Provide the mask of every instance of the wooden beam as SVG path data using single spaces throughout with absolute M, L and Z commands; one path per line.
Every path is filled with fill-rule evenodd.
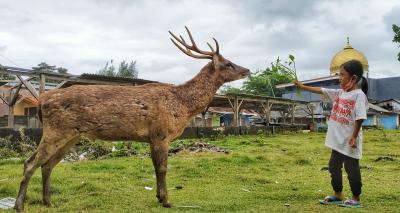
M 232 109 L 234 110 L 234 106 L 231 101 L 230 99 L 227 99 Z
M 0 99 L 6 104 L 9 105 L 9 104 L 5 97 L 1 96 L 0 95 Z
M 64 84 L 68 82 L 68 81 L 65 80 L 63 81 L 56 86 L 55 89 L 57 89 L 61 88 Z
M 39 95 L 35 89 L 30 83 L 30 82 L 27 81 L 23 79 L 20 75 L 16 75 L 17 77 L 21 82 L 28 90 L 37 100 L 39 97 Z
M 15 93 L 12 93 L 12 91 L 10 91 L 10 99 L 9 106 L 14 106 L 16 102 L 19 95 L 19 92 L 22 86 L 22 84 L 20 83 Z

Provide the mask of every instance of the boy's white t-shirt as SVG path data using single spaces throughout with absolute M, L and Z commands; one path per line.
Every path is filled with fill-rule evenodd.
M 332 110 L 328 122 L 328 129 L 325 144 L 328 147 L 350 157 L 357 159 L 361 159 L 362 155 L 362 130 L 360 129 L 357 139 L 357 148 L 352 148 L 349 144 L 349 142 L 353 133 L 354 125 L 356 120 L 367 119 L 368 99 L 361 89 L 357 89 L 347 92 L 346 92 L 341 89 L 334 89 L 320 88 L 323 94 L 332 104 Z

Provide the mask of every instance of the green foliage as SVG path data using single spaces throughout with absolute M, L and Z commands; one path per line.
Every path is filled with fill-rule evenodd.
M 115 77 L 135 78 L 138 78 L 138 71 L 136 67 L 136 61 L 131 61 L 130 63 L 123 61 L 121 62 L 117 71 L 113 63 L 113 60 L 110 60 L 110 62 L 106 62 L 106 63 L 105 67 L 100 70 L 96 72 L 96 74 L 101 75 Z
M 67 69 L 62 67 L 58 67 L 56 70 L 58 73 L 63 74 L 67 74 L 68 72 L 68 70 Z
M 3 159 L 11 158 L 19 156 L 18 155 L 18 153 L 13 150 L 8 148 L 4 148 L 0 147 L 0 160 Z
M 290 54 L 287 61 L 283 61 L 278 57 L 275 61 L 271 63 L 271 66 L 263 70 L 259 70 L 254 73 L 247 78 L 244 82 L 242 88 L 236 88 L 228 86 L 224 87 L 221 91 L 222 94 L 233 93 L 243 93 L 257 95 L 279 97 L 282 95 L 282 90 L 276 88 L 276 85 L 291 82 L 297 78 L 295 63 L 295 57 Z
M 393 40 L 394 43 L 398 43 L 400 48 L 400 27 L 394 24 L 393 23 L 392 27 L 394 34 L 395 34 Z M 400 51 L 397 56 L 398 56 L 398 61 L 400 61 Z
M 92 141 L 85 137 L 81 137 L 79 141 L 76 146 L 78 156 L 79 155 L 83 153 L 87 153 L 86 157 L 89 159 L 97 159 L 110 154 L 112 145 L 110 143 L 106 143 L 99 141 Z
M 3 73 L 0 73 L 0 80 L 15 80 L 16 78 L 16 76 L 15 75 L 11 75 Z M 0 65 L 0 70 L 5 70 L 1 64 Z
M 57 67 L 54 65 L 49 65 L 45 62 L 42 62 L 38 64 L 37 67 L 32 67 L 33 70 L 38 71 L 55 72 L 62 74 L 67 74 L 68 72 L 69 71 L 65 68 L 61 67 Z
M 34 141 L 30 138 L 25 135 L 25 132 L 23 128 L 19 129 L 20 136 L 20 140 L 14 141 L 13 142 L 11 134 L 9 137 L 4 138 L 0 138 L 0 159 L 4 159 L 14 157 L 20 157 L 24 158 L 30 155 L 36 148 L 36 142 Z
M 219 93 L 222 94 L 237 94 L 244 93 L 246 92 L 242 91 L 242 89 L 230 86 L 231 85 L 224 85 L 220 88 Z
M 257 71 L 256 73 L 250 76 L 248 80 L 244 82 L 243 86 L 243 90 L 250 94 L 259 95 L 274 96 L 274 97 L 282 95 L 282 91 L 276 88 L 276 85 L 293 81 L 296 77 L 294 70 L 295 70 L 294 56 L 289 55 L 289 61 L 282 62 L 280 58 L 278 57 L 275 62 L 272 62 L 270 67 L 265 68 L 267 69 Z

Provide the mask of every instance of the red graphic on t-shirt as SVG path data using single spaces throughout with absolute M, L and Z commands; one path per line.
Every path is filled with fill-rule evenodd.
M 341 99 L 338 97 L 337 97 L 334 102 L 330 117 L 330 119 L 331 119 L 340 123 L 344 125 L 348 125 L 350 123 L 351 119 L 351 114 L 354 109 L 355 105 L 355 100 L 345 99 Z

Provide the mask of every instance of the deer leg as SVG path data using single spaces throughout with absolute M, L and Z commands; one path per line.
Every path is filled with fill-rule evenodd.
M 25 161 L 24 166 L 24 171 L 23 178 L 20 184 L 20 188 L 18 194 L 15 205 L 15 209 L 19 212 L 23 210 L 23 207 L 30 179 L 38 167 L 42 166 L 54 153 L 58 149 L 54 148 L 57 146 L 52 139 L 55 137 L 50 137 L 43 135 L 40 143 L 37 149 L 31 157 Z
M 27 168 L 26 166 L 34 160 L 36 156 L 37 152 L 37 150 L 35 150 L 31 156 L 24 162 L 24 169 L 23 173 L 24 175 Z
M 25 198 L 28 185 L 31 177 L 35 171 L 39 166 L 39 164 L 37 160 L 36 159 L 36 153 L 34 153 L 31 157 L 24 162 L 24 169 L 23 176 L 24 176 L 20 184 L 20 188 L 18 194 L 15 205 L 15 209 L 19 212 L 23 210 L 23 206 Z
M 164 141 L 160 143 L 158 143 L 154 141 L 154 142 L 150 144 L 152 161 L 155 169 L 157 185 L 157 197 L 159 201 L 163 206 L 168 208 L 172 206 L 171 205 L 168 200 L 166 181 L 167 166 L 168 150 L 168 142 Z
M 46 163 L 42 165 L 41 169 L 42 173 L 43 196 L 43 204 L 49 207 L 53 206 L 52 205 L 51 203 L 50 180 L 51 173 L 53 169 L 64 157 L 72 145 L 76 143 L 78 141 L 79 137 L 80 136 L 74 136 L 63 146 L 58 149 L 50 158 Z

